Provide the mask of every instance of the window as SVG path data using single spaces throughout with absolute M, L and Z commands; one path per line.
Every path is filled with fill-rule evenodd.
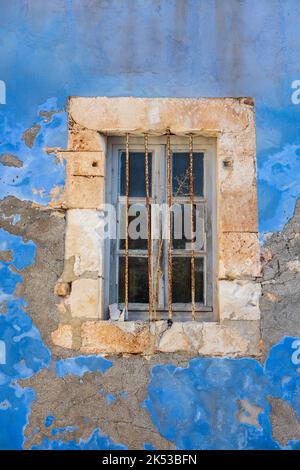
M 172 294 L 172 320 L 191 320 L 193 314 L 199 321 L 212 316 L 213 306 L 213 224 L 214 214 L 213 201 L 214 185 L 213 176 L 214 156 L 212 140 L 196 137 L 192 137 L 192 172 L 190 172 L 190 137 L 170 136 L 170 180 L 171 212 L 168 211 L 168 187 L 167 136 L 148 137 L 148 182 L 151 226 L 150 231 L 151 257 L 148 256 L 148 243 L 146 186 L 145 143 L 143 137 L 129 136 L 128 189 L 128 281 L 126 277 L 126 137 L 113 137 L 108 140 L 107 200 L 115 206 L 117 226 L 116 238 L 107 243 L 107 265 L 110 281 L 106 305 L 117 303 L 121 311 L 125 306 L 125 289 L 128 282 L 128 320 L 149 319 L 149 295 L 152 295 L 152 312 L 155 319 L 167 319 L 170 314 L 170 289 Z M 168 227 L 169 219 L 171 224 L 171 237 L 170 248 L 171 268 L 168 269 Z M 193 198 L 191 204 L 191 175 L 192 174 Z M 148 268 L 152 270 L 150 280 Z M 194 209 L 192 217 L 191 210 L 192 204 Z
M 178 98 L 88 97 L 70 97 L 68 109 L 69 117 L 68 148 L 58 153 L 67 160 L 65 193 L 50 204 L 66 211 L 65 256 L 64 268 L 54 290 L 61 298 L 58 309 L 59 326 L 51 334 L 54 344 L 86 354 L 145 354 L 184 352 L 195 355 L 242 356 L 259 356 L 261 352 L 260 307 L 260 251 L 258 233 L 254 102 L 249 98 L 210 98 L 188 99 Z M 117 211 L 118 231 L 109 239 L 98 235 L 106 224 L 106 206 Z M 192 144 L 194 192 L 189 195 L 190 175 L 187 182 L 185 176 L 190 158 L 190 135 L 194 137 Z M 175 201 L 176 209 L 166 216 L 164 211 L 148 211 L 149 207 L 173 206 Z M 197 232 L 197 220 L 203 220 L 203 226 L 192 246 L 190 238 L 191 227 Z M 129 317 L 126 322 L 114 307 L 122 307 L 127 299 Z M 168 230 L 172 236 L 165 237 L 159 221 L 171 220 Z M 123 238 L 127 222 L 135 235 Z M 148 237 L 150 233 L 151 263 L 148 263 Z M 109 322 L 109 305 L 115 312 L 115 318 Z M 148 321 L 154 306 L 157 321 Z M 148 134 L 148 151 L 145 156 L 145 138 Z M 127 181 L 124 154 L 129 168 Z M 170 297 L 173 317 L 170 323 Z M 135 236 L 140 230 L 143 234 L 142 238 Z

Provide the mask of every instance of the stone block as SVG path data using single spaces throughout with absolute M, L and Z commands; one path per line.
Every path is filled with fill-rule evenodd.
M 51 337 L 54 344 L 61 347 L 68 348 L 68 349 L 72 348 L 72 342 L 73 338 L 72 331 L 72 326 L 68 324 L 60 324 L 58 328 L 54 331 L 51 333 Z
M 190 99 L 162 98 L 139 98 L 125 97 L 117 98 L 99 97 L 93 98 L 71 97 L 69 103 L 69 112 L 72 119 L 71 123 L 74 121 L 82 127 L 88 129 L 117 135 L 126 132 L 134 133 L 153 132 L 161 134 L 165 133 L 166 128 L 170 128 L 171 132 L 179 134 L 184 134 L 192 132 L 200 132 L 204 135 L 216 135 L 222 132 L 245 132 L 254 114 L 253 106 L 249 106 L 242 98 Z
M 68 135 L 68 149 L 75 151 L 99 151 L 103 150 L 103 146 L 102 141 L 103 139 L 99 132 L 89 129 L 83 127 L 77 124 L 71 119 L 69 120 Z
M 219 234 L 219 271 L 218 276 L 222 279 L 226 278 L 239 279 L 255 277 L 259 277 L 261 274 L 260 251 L 260 247 L 257 233 L 236 233 L 232 232 L 230 233 L 223 233 Z
M 99 318 L 99 297 L 100 285 L 98 279 L 90 279 L 80 278 L 82 279 L 75 280 L 72 285 L 71 293 L 67 301 L 70 308 L 71 313 L 72 317 L 76 317 L 85 318 L 95 319 Z
M 67 165 L 66 169 L 68 175 L 79 176 L 105 176 L 105 156 L 103 152 L 65 152 L 64 155 L 67 161 Z
M 124 353 L 131 354 L 146 354 L 151 353 L 151 339 L 149 323 L 133 322 L 118 322 L 105 321 L 93 322 L 89 321 L 82 324 L 82 343 L 81 352 L 87 354 L 115 353 L 116 354 Z
M 66 282 L 57 282 L 54 288 L 54 291 L 55 295 L 64 297 L 69 295 L 70 293 L 70 283 Z
M 65 259 L 67 260 L 74 257 L 74 264 L 73 271 L 76 276 L 80 276 L 86 272 L 92 272 L 101 276 L 103 273 L 103 241 L 101 238 L 101 231 L 98 230 L 102 223 L 101 213 L 99 211 L 86 209 L 73 209 L 68 211 L 66 216 L 67 226 L 65 241 Z
M 260 320 L 260 315 L 259 301 L 261 294 L 261 285 L 253 281 L 234 280 L 233 281 L 222 280 L 218 282 L 219 300 L 219 313 L 220 321 L 227 320 Z
M 218 183 L 220 191 L 247 191 L 247 188 L 251 188 L 256 185 L 255 154 L 249 154 L 247 155 L 234 153 L 236 154 L 228 154 L 224 156 L 218 156 Z
M 225 324 L 223 323 L 207 322 L 203 323 L 203 328 L 202 332 L 203 336 L 203 343 L 198 352 L 201 355 L 224 356 L 258 356 L 261 354 L 260 347 L 260 321 L 232 321 Z
M 251 113 L 247 115 L 248 121 L 247 128 L 241 130 L 229 132 L 219 133 L 217 141 L 217 149 L 218 157 L 221 159 L 227 156 L 234 155 L 235 158 L 241 156 L 253 156 L 255 161 L 256 147 L 256 141 L 255 130 L 254 115 L 255 114 Z
M 66 191 L 65 195 L 66 205 L 67 208 L 90 209 L 96 209 L 101 208 L 101 206 L 104 202 L 104 197 L 105 191 L 104 187 L 105 181 L 104 177 L 98 176 L 79 176 L 67 175 L 66 184 Z
M 258 232 L 258 220 L 257 197 L 256 186 L 252 186 L 249 188 L 245 188 L 244 190 L 234 191 L 224 191 L 220 192 L 218 204 L 219 204 L 220 222 L 220 227 L 223 232 Z
M 202 342 L 202 323 L 198 322 L 174 322 L 171 327 L 168 327 L 166 320 L 155 323 L 156 349 L 160 352 L 166 352 L 170 353 L 175 352 L 192 352 L 197 353 Z

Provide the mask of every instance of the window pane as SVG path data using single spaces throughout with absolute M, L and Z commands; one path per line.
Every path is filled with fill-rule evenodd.
M 129 302 L 136 303 L 149 303 L 148 272 L 148 258 L 129 257 L 129 273 L 128 277 L 129 282 L 128 286 L 129 294 Z M 119 302 L 124 304 L 125 300 L 125 258 L 120 256 L 119 261 Z
M 146 197 L 145 176 L 145 157 L 144 152 L 130 152 L 129 157 L 129 197 Z M 120 194 L 124 196 L 126 193 L 126 153 L 122 151 L 121 158 L 121 177 Z M 149 153 L 149 192 L 151 197 L 152 155 L 153 154 Z
M 178 196 L 189 196 L 190 191 L 189 168 L 189 153 L 185 152 L 185 153 L 174 152 L 172 155 L 172 191 L 173 197 Z M 194 186 L 194 196 L 203 196 L 203 157 L 204 157 L 203 153 L 193 153 L 193 164 Z
M 172 220 L 172 249 L 192 249 L 189 245 L 191 242 L 195 240 L 195 236 L 191 241 L 191 209 L 190 204 L 176 204 L 171 214 Z M 195 232 L 196 222 L 196 205 L 194 205 L 194 225 L 193 229 Z
M 188 202 L 184 204 L 173 204 L 173 210 L 171 214 L 172 218 L 172 249 L 174 250 L 183 249 L 192 250 L 191 242 L 194 242 L 194 251 L 199 251 L 204 248 L 205 234 L 204 205 L 200 203 L 194 205 L 194 222 L 193 233 L 197 235 L 191 239 L 191 207 Z
M 173 303 L 191 303 L 191 257 L 173 257 L 172 262 L 172 299 Z M 204 274 L 203 272 L 204 262 L 203 258 L 195 258 L 195 301 L 199 303 L 204 303 Z
M 129 205 L 129 250 L 147 250 L 148 233 L 147 214 L 146 204 L 137 203 L 139 204 L 135 204 Z M 125 250 L 126 226 L 126 208 L 125 204 L 120 204 L 120 228 L 119 235 L 120 239 L 119 244 L 119 249 Z

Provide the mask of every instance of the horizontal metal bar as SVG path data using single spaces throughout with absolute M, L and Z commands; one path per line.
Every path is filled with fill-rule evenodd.
M 147 312 L 148 315 L 149 313 L 149 308 L 148 304 L 142 303 L 131 303 L 129 302 L 128 306 L 129 310 L 143 311 Z M 172 305 L 172 309 L 176 311 L 189 312 L 192 310 L 192 306 L 189 302 L 189 304 L 179 303 L 173 303 Z M 199 312 L 210 312 L 214 309 L 212 307 L 203 305 L 199 303 L 195 303 L 195 310 Z M 168 307 L 158 307 L 157 310 L 158 311 L 164 312 L 168 312 Z M 120 309 L 124 308 L 125 303 L 120 303 L 118 304 Z
M 147 249 L 143 250 L 139 250 L 129 249 L 128 254 L 133 257 L 147 257 L 148 255 Z M 191 257 L 191 250 L 176 250 L 172 249 L 172 253 L 173 257 L 187 257 L 187 258 Z M 199 258 L 204 257 L 204 259 L 207 254 L 207 251 L 195 251 L 194 253 L 195 257 Z M 125 256 L 125 250 L 117 250 L 116 253 L 119 256 Z
M 149 322 L 148 316 L 148 312 L 144 311 L 130 310 L 128 320 L 132 321 Z M 191 321 L 191 312 L 181 311 L 173 311 L 172 318 L 173 322 L 186 322 Z M 216 320 L 212 314 L 212 311 L 205 311 L 201 312 L 196 312 L 195 319 L 196 322 L 211 322 Z M 164 321 L 168 320 L 168 312 L 164 311 L 156 311 L 157 318 L 156 316 L 156 321 Z

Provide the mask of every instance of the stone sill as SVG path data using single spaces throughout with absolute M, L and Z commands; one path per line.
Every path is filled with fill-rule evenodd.
M 81 325 L 81 345 L 74 348 L 73 339 L 72 324 L 61 324 L 57 330 L 52 333 L 53 342 L 58 346 L 72 349 L 78 349 L 81 354 L 135 354 L 150 355 L 158 353 L 188 353 L 198 356 L 221 356 L 238 357 L 245 356 L 256 357 L 261 355 L 260 346 L 260 322 L 256 320 L 244 321 L 204 322 L 175 322 L 169 327 L 167 321 L 148 322 L 134 321 L 121 322 L 117 321 L 84 321 Z

